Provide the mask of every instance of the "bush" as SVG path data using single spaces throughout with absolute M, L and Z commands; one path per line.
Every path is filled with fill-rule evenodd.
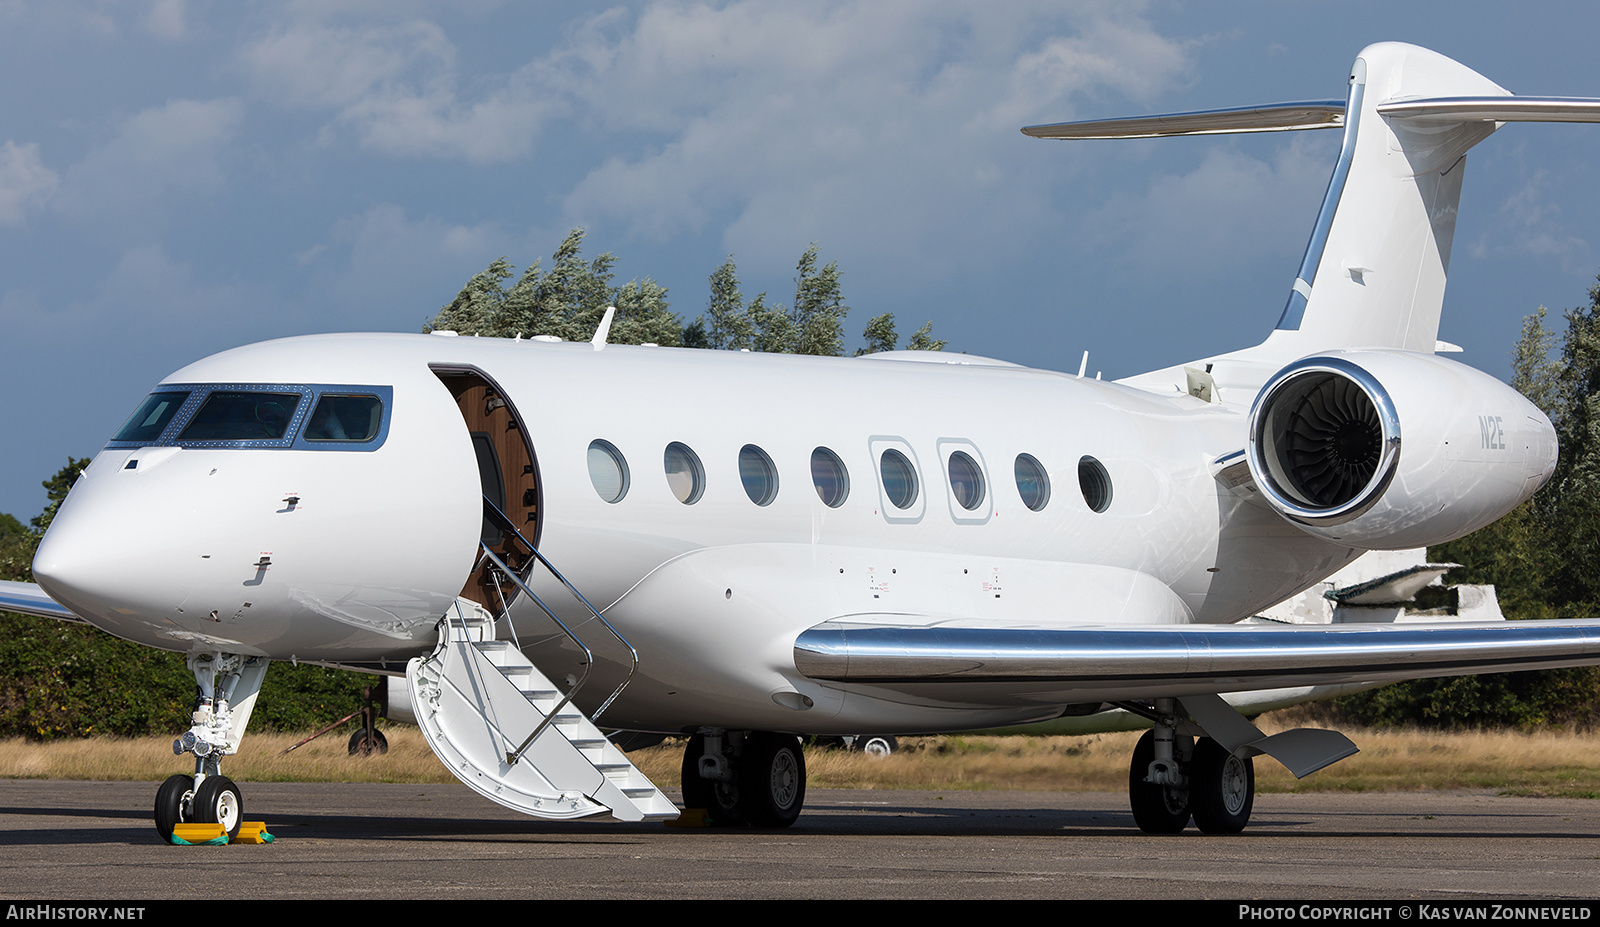
M 187 729 L 197 687 L 182 654 L 155 650 L 113 637 L 95 628 L 20 615 L 0 614 L 0 736 L 47 740 L 108 734 L 117 736 L 176 735 Z M 307 730 L 325 725 L 361 708 L 363 686 L 376 685 L 376 677 L 313 666 L 276 663 L 269 668 L 251 721 L 251 730 Z

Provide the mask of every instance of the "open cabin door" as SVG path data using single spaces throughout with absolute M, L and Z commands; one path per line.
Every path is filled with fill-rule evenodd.
M 433 370 L 453 396 L 472 440 L 484 496 L 505 513 L 531 543 L 538 545 L 540 493 L 536 459 L 520 416 L 503 390 L 490 378 L 474 368 L 434 366 Z M 514 584 L 502 584 L 498 594 L 493 588 L 496 582 L 492 566 L 485 560 L 473 571 L 459 595 L 498 612 L 502 601 L 509 602 L 518 592 Z M 515 539 L 485 517 L 481 540 L 519 574 L 525 574 L 531 558 Z

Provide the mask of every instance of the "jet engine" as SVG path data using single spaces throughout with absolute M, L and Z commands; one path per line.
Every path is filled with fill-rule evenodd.
M 1331 352 L 1298 360 L 1273 375 L 1259 394 L 1249 416 L 1248 466 L 1259 490 L 1271 508 L 1309 533 L 1357 549 L 1402 549 L 1429 546 L 1461 537 L 1498 519 L 1534 493 L 1550 477 L 1557 459 L 1557 441 L 1550 421 L 1537 407 L 1501 381 L 1468 366 L 1433 355 L 1396 350 L 1372 349 Z

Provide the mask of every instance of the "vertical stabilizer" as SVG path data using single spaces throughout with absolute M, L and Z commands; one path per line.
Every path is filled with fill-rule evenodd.
M 1275 330 L 1258 346 L 1126 378 L 1123 383 L 1162 392 L 1185 392 L 1185 367 L 1202 367 L 1212 373 L 1220 400 L 1249 402 L 1270 375 L 1286 363 L 1320 351 L 1343 348 L 1386 348 L 1435 353 L 1467 151 L 1507 122 L 1600 122 L 1600 99 L 1516 96 L 1461 64 L 1429 50 L 1400 43 L 1378 43 L 1363 49 L 1351 69 L 1346 100 L 1303 102 L 1026 127 L 1023 132 L 1032 137 L 1066 139 L 1130 138 L 1342 128 L 1344 141 L 1300 267 Z
M 1385 116 L 1379 106 L 1400 101 L 1449 97 L 1510 97 L 1509 92 L 1461 64 L 1425 49 L 1397 43 L 1381 43 L 1364 48 L 1351 70 L 1342 150 L 1283 314 L 1268 344 L 1280 344 L 1290 357 L 1334 347 L 1389 347 L 1431 353 L 1435 348 L 1467 150 L 1495 131 L 1499 123 L 1474 119 L 1416 124 L 1410 119 Z

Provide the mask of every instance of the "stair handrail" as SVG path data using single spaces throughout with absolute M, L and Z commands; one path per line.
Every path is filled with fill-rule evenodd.
M 567 706 L 587 681 L 594 661 L 591 650 L 527 585 L 508 565 L 485 544 L 479 543 L 486 557 L 503 571 L 583 652 L 585 658 L 582 673 L 573 686 L 545 716 L 525 740 L 513 751 L 506 755 L 508 765 L 515 764 L 531 744 L 553 721 L 559 712 Z
M 512 642 L 517 649 L 521 651 L 520 639 L 514 623 L 510 617 L 509 603 L 500 584 L 497 580 L 493 585 L 496 596 L 499 601 L 499 609 L 495 619 L 496 624 L 503 617 L 506 621 L 508 630 L 511 636 Z M 480 556 L 478 566 L 483 565 L 483 560 Z M 480 547 L 486 547 L 481 540 Z M 479 567 L 475 566 L 475 570 Z
M 639 663 L 637 651 L 604 616 L 520 531 L 516 526 L 492 500 L 483 496 L 485 516 L 502 528 L 511 532 L 534 557 L 549 571 L 626 650 L 631 658 L 627 675 L 589 717 L 591 721 L 597 721 L 627 687 L 635 676 Z M 524 579 L 513 571 L 484 544 L 480 543 L 486 554 L 539 606 L 585 654 L 585 665 L 582 677 L 558 707 L 565 707 L 587 679 L 594 662 L 591 650 L 528 586 Z M 530 737 L 508 759 L 513 763 L 555 715 L 553 710 Z M 505 613 L 514 638 L 516 634 L 507 604 Z

